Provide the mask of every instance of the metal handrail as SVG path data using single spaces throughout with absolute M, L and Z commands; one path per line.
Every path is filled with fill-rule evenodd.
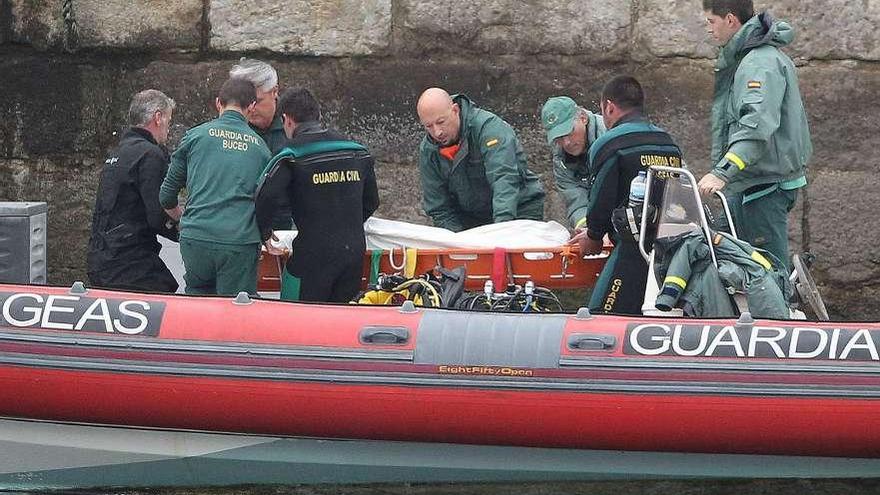
M 735 239 L 739 239 L 734 223 L 733 217 L 730 210 L 728 202 L 725 195 L 720 191 L 716 191 L 714 194 L 718 197 L 722 205 L 727 222 L 728 226 L 730 229 L 730 233 Z

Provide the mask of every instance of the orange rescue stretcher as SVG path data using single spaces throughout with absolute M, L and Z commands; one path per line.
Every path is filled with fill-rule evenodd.
M 362 289 L 375 282 L 378 273 L 390 274 L 399 273 L 409 278 L 428 272 L 438 266 L 449 269 L 464 266 L 466 270 L 465 290 L 482 290 L 487 280 L 492 280 L 495 287 L 504 287 L 508 284 L 521 285 L 530 280 L 536 285 L 550 289 L 575 289 L 592 287 L 604 266 L 611 246 L 607 244 L 602 255 L 582 257 L 577 247 L 565 245 L 552 248 L 520 249 L 427 249 L 401 248 L 390 250 L 368 250 L 365 255 Z M 287 256 L 270 255 L 264 251 L 261 256 L 258 275 L 258 290 L 262 292 L 280 292 L 280 273 L 284 268 Z

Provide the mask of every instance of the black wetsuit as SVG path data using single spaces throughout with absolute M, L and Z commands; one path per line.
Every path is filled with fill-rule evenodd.
M 260 135 L 266 143 L 273 157 L 283 150 L 289 141 L 284 133 L 282 118 L 280 114 L 276 114 L 268 129 L 260 129 L 251 124 L 251 128 Z M 274 230 L 289 230 L 296 227 L 292 223 L 292 218 L 291 209 L 288 198 L 278 198 L 280 202 L 277 207 L 273 218 L 272 225 Z
M 306 122 L 298 125 L 288 147 L 274 158 L 256 195 L 257 220 L 264 241 L 270 236 L 273 214 L 283 198 L 289 199 L 298 234 L 293 243 L 293 251 L 285 269 L 296 281 L 292 293 L 282 294 L 283 298 L 307 301 L 349 302 L 360 288 L 366 246 L 363 224 L 379 205 L 378 193 L 372 157 L 364 147 L 331 130 L 323 129 L 318 122 Z
M 110 153 L 102 170 L 93 214 L 92 231 L 88 246 L 87 263 L 89 279 L 92 285 L 100 287 L 163 292 L 175 292 L 179 285 L 158 255 L 161 247 L 156 238 L 157 234 L 174 241 L 178 241 L 178 232 L 159 203 L 159 189 L 168 168 L 168 153 L 156 143 L 150 132 L 134 126 L 124 133 L 117 148 Z
M 631 182 L 641 170 L 646 170 L 651 164 L 660 164 L 674 167 L 681 167 L 681 151 L 667 132 L 649 123 L 640 113 L 632 113 L 619 121 L 591 146 L 590 151 L 592 181 L 587 217 L 587 235 L 593 240 L 600 240 L 609 233 L 615 246 L 592 292 L 589 304 L 591 311 L 624 314 L 640 314 L 646 286 L 648 266 L 633 239 L 618 235 L 613 226 L 612 217 L 615 209 L 626 207 Z

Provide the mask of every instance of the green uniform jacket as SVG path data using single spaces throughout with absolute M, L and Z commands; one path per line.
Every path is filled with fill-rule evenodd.
M 559 146 L 554 146 L 553 155 L 553 169 L 557 190 L 564 200 L 567 210 L 567 217 L 572 228 L 582 227 L 586 222 L 586 216 L 589 203 L 589 197 L 590 187 L 589 150 L 592 144 L 606 131 L 603 119 L 597 115 L 587 111 L 588 120 L 587 127 L 587 147 L 582 155 L 578 156 L 569 155 Z
M 181 222 L 180 238 L 232 245 L 259 244 L 260 238 L 255 216 L 254 195 L 258 181 L 271 156 L 263 139 L 249 127 L 244 116 L 236 111 L 226 111 L 219 118 L 193 128 L 187 132 L 172 156 L 169 169 L 160 189 L 160 202 L 165 209 L 174 208 L 178 203 L 178 194 L 184 186 L 188 191 L 187 203 Z
M 264 130 L 257 129 L 252 126 L 251 127 L 254 131 L 264 139 L 272 155 L 276 155 L 288 145 L 288 139 L 284 132 L 282 117 L 278 114 L 273 120 L 268 129 Z
M 715 87 L 712 117 L 712 134 L 713 138 L 712 159 L 715 166 L 712 173 L 729 183 L 724 190 L 733 195 L 760 184 L 780 184 L 783 189 L 793 189 L 805 185 L 804 170 L 812 152 L 809 128 L 798 84 L 796 69 L 790 58 L 779 49 L 791 42 L 794 36 L 791 26 L 785 22 L 775 21 L 765 12 L 748 20 L 721 50 L 715 68 Z
M 658 253 L 665 252 L 658 262 L 658 273 L 664 278 L 661 292 L 656 301 L 657 308 L 663 310 L 673 307 L 684 307 L 689 315 L 710 317 L 735 316 L 734 308 L 724 287 L 729 287 L 746 294 L 749 310 L 753 316 L 763 318 L 788 319 L 790 314 L 785 295 L 790 291 L 788 287 L 780 288 L 780 284 L 786 284 L 787 278 L 773 269 L 770 260 L 749 244 L 724 233 L 715 234 L 713 243 L 718 265 L 717 272 L 712 265 L 709 249 L 702 231 L 693 231 L 658 243 Z M 712 272 L 711 280 L 705 276 L 704 271 Z M 718 284 L 717 280 L 722 280 L 723 286 Z
M 460 149 L 451 162 L 440 156 L 438 144 L 428 135 L 423 138 L 419 152 L 419 163 L 424 209 L 437 227 L 458 231 L 482 225 L 523 218 L 527 219 L 542 220 L 544 191 L 538 176 L 528 170 L 525 154 L 511 126 L 499 117 L 477 107 L 465 95 L 454 95 L 453 100 L 460 106 Z

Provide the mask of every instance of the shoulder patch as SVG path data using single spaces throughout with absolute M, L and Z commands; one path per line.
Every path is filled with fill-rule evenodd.
M 747 82 L 747 87 L 750 89 L 759 89 L 762 87 L 762 83 L 759 81 L 752 80 Z
M 495 138 L 492 139 L 486 142 L 486 147 L 489 148 L 494 146 L 498 144 L 499 143 L 499 139 Z

